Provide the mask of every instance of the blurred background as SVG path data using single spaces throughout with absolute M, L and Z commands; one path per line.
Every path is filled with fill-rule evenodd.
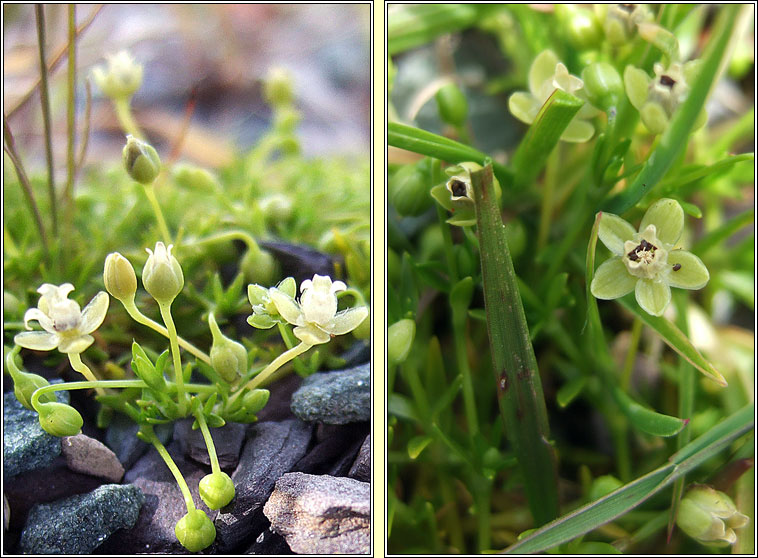
M 337 154 L 366 156 L 370 146 L 370 5 L 178 4 L 151 5 L 77 4 L 76 22 L 80 32 L 77 45 L 77 127 L 80 134 L 85 105 L 85 80 L 95 65 L 105 65 L 105 56 L 127 49 L 144 68 L 143 85 L 131 101 L 136 119 L 160 153 L 179 134 L 191 98 L 195 101 L 191 124 L 182 148 L 182 158 L 210 168 L 230 164 L 235 154 L 248 150 L 269 126 L 271 111 L 262 98 L 262 79 L 273 66 L 285 67 L 293 77 L 297 106 L 304 116 L 298 131 L 305 156 Z M 3 5 L 4 111 L 27 166 L 37 171 L 45 167 L 39 92 L 27 96 L 39 77 L 39 56 L 33 4 Z M 111 103 L 93 83 L 90 142 L 85 164 L 119 159 L 124 140 Z M 66 58 L 64 54 L 50 75 L 50 83 L 56 174 L 65 175 L 66 93 Z M 67 9 L 65 4 L 45 5 L 48 62 L 64 51 L 67 40 Z

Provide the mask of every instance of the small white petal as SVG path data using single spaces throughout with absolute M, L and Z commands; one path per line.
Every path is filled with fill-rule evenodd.
M 91 335 L 85 334 L 76 337 L 61 339 L 61 340 L 58 346 L 58 350 L 63 353 L 69 354 L 70 353 L 80 353 L 87 349 L 94 341 L 94 339 Z
M 35 331 L 33 332 L 24 332 L 17 334 L 14 338 L 14 342 L 15 344 L 28 349 L 45 351 L 55 349 L 59 343 L 59 338 L 57 334 L 47 332 Z
M 603 213 L 600 218 L 600 222 L 598 230 L 598 236 L 602 243 L 615 255 L 620 256 L 625 254 L 624 242 L 634 239 L 635 231 L 631 224 L 614 214 L 610 213 Z
M 643 217 L 640 226 L 640 232 L 644 231 L 650 224 L 655 225 L 656 236 L 670 247 L 674 246 L 681 236 L 684 225 L 684 213 L 682 207 L 676 200 L 665 198 L 659 200 L 650 206 Z
M 331 336 L 323 331 L 314 326 L 309 324 L 310 325 L 294 327 L 293 331 L 294 335 L 303 342 L 310 345 L 314 345 L 326 343 L 331 340 Z
M 34 308 L 27 310 L 24 316 L 24 324 L 27 331 L 32 329 L 27 322 L 34 320 L 38 321 L 38 322 L 43 329 L 51 333 L 55 333 L 52 320 L 44 312 L 37 308 Z
M 629 274 L 624 263 L 620 257 L 613 257 L 600 265 L 596 271 L 591 284 L 591 293 L 596 298 L 604 300 L 610 300 L 622 297 L 634 290 L 638 280 L 638 278 Z
M 338 292 L 345 291 L 347 288 L 345 283 L 341 281 L 337 281 L 333 282 L 330 288 L 329 292 L 333 294 Z
M 302 314 L 300 307 L 295 300 L 284 293 L 274 288 L 269 290 L 269 295 L 277 310 L 282 317 L 290 324 L 297 324 L 301 318 Z
M 365 306 L 361 306 L 342 311 L 337 314 L 332 321 L 328 330 L 332 335 L 343 335 L 357 328 L 365 320 L 368 315 L 368 310 Z
M 105 291 L 100 291 L 82 311 L 80 326 L 79 331 L 83 333 L 88 334 L 96 330 L 102 324 L 107 312 L 109 304 L 109 296 Z
M 670 288 L 668 284 L 645 279 L 640 279 L 637 284 L 635 290 L 635 296 L 637 301 L 641 308 L 649 314 L 656 316 L 661 316 L 670 302 L 671 296 Z

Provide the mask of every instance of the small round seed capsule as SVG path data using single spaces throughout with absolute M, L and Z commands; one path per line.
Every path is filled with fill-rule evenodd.
M 235 488 L 232 480 L 226 473 L 222 472 L 207 474 L 199 483 L 199 492 L 202 499 L 209 508 L 216 510 L 221 508 L 231 502 L 235 495 Z

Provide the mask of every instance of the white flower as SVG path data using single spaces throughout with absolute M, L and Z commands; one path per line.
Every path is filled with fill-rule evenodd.
M 296 326 L 293 331 L 296 337 L 305 343 L 314 345 L 328 342 L 332 336 L 345 334 L 357 328 L 368 315 L 368 310 L 364 305 L 337 312 L 337 292 L 346 290 L 346 285 L 341 281 L 332 282 L 331 278 L 327 276 L 314 275 L 313 279 L 303 281 L 300 288 L 301 292 L 300 303 L 281 290 L 275 288 L 269 289 L 269 295 L 279 313 L 287 322 Z
M 143 69 L 127 51 L 121 51 L 113 55 L 107 56 L 107 68 L 99 66 L 92 69 L 92 76 L 95 82 L 105 95 L 113 99 L 129 98 L 138 90 L 142 83 Z
M 82 311 L 76 302 L 68 299 L 69 293 L 75 289 L 69 282 L 59 286 L 45 283 L 37 290 L 41 295 L 37 308 L 28 309 L 24 316 L 25 328 L 31 330 L 29 322 L 36 319 L 44 331 L 33 331 L 18 333 L 13 342 L 22 347 L 35 350 L 51 350 L 56 348 L 63 353 L 81 353 L 94 342 L 94 338 L 89 334 L 96 330 L 103 322 L 109 305 L 109 298 L 106 292 L 100 291 Z

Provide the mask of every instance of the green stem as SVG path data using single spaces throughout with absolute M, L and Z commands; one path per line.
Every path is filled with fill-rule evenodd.
M 82 374 L 84 377 L 93 382 L 97 382 L 98 380 L 88 366 L 82 362 L 81 357 L 79 353 L 68 353 L 69 360 L 73 369 Z M 99 395 L 104 395 L 105 391 L 100 387 L 94 387 Z
M 48 172 L 48 191 L 52 221 L 53 236 L 58 234 L 57 223 L 57 210 L 55 189 L 54 160 L 52 146 L 49 90 L 46 57 L 46 40 L 44 6 L 40 4 L 35 4 L 35 8 L 40 64 L 40 91 L 45 143 L 45 150 Z
M 170 309 L 170 303 L 163 303 L 158 301 L 160 312 L 167 328 L 175 375 L 175 379 L 177 392 L 177 398 L 180 414 L 184 415 L 186 411 L 187 400 L 184 385 L 184 381 L 178 342 L 178 338 L 175 326 Z
M 75 161 L 76 121 L 76 24 L 75 19 L 76 7 L 73 3 L 68 8 L 68 35 L 67 86 L 68 95 L 67 100 L 67 179 L 64 193 L 65 205 L 65 229 L 67 233 L 64 241 L 71 238 L 74 227 L 74 217 L 75 209 L 74 200 L 75 172 L 76 168 Z
M 113 99 L 114 108 L 119 122 L 122 129 L 126 135 L 131 135 L 138 139 L 144 139 L 140 129 L 133 116 L 129 98 Z
M 635 317 L 632 327 L 630 342 L 628 351 L 625 360 L 621 378 L 621 386 L 624 391 L 628 391 L 630 386 L 631 379 L 642 330 L 643 322 L 639 319 Z
M 282 366 L 291 360 L 310 349 L 313 346 L 302 341 L 300 344 L 280 355 L 275 359 L 230 398 L 229 402 L 230 406 L 240 395 L 246 388 L 252 390 L 263 384 L 263 382 Z
M 488 331 L 499 405 L 505 428 L 522 472 L 530 509 L 537 525 L 542 525 L 557 517 L 559 511 L 557 485 L 556 455 L 549 441 L 549 423 L 538 369 L 507 243 L 504 226 L 496 200 L 491 165 L 487 164 L 484 168 L 471 174 L 475 203 Z
M 163 326 L 141 313 L 139 309 L 137 308 L 133 298 L 130 300 L 120 300 L 127 312 L 135 321 L 152 329 L 167 338 L 169 338 L 168 330 Z M 202 351 L 186 340 L 177 335 L 178 344 L 197 358 L 210 366 L 210 359 L 209 355 Z
M 191 493 L 184 478 L 175 463 L 166 449 L 154 434 L 151 437 L 151 442 L 158 452 L 172 473 L 182 493 L 185 503 L 188 512 L 196 509 L 192 497 Z
M 542 252 L 547 242 L 548 237 L 552 220 L 554 197 L 554 190 L 559 170 L 560 154 L 560 142 L 553 150 L 547 160 L 543 188 L 541 209 L 538 236 L 538 252 Z
M 183 248 L 198 246 L 233 240 L 241 240 L 246 244 L 250 253 L 255 257 L 261 250 L 257 242 L 250 234 L 243 230 L 235 229 L 194 241 L 184 243 Z
M 457 305 L 451 304 L 453 315 L 452 323 L 455 355 L 457 367 L 462 377 L 462 392 L 464 405 L 464 409 L 469 430 L 469 435 L 473 437 L 479 433 L 479 428 L 476 403 L 474 395 L 473 378 L 467 357 L 466 344 L 467 337 L 466 332 L 466 316 L 468 308 L 463 308 Z
M 172 244 L 171 236 L 161 208 L 159 204 L 152 184 L 143 184 L 145 193 L 156 217 L 158 224 L 158 226 L 165 243 L 168 244 Z
M 199 410 L 195 410 L 193 413 L 200 427 L 204 440 L 206 444 L 211 463 L 212 472 L 216 474 L 221 472 L 214 443 L 201 408 Z

